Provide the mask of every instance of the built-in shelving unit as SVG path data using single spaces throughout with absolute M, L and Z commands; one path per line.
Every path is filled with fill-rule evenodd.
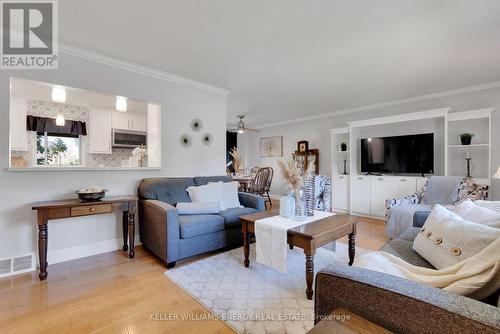
M 440 166 L 435 166 L 437 175 L 447 175 L 466 176 L 466 154 L 472 158 L 472 177 L 480 184 L 491 184 L 491 115 L 494 108 L 459 112 L 450 112 L 450 108 L 441 108 L 425 111 L 349 122 L 347 127 L 331 129 L 331 157 L 333 192 L 332 207 L 337 211 L 343 211 L 355 214 L 382 218 L 385 210 L 384 205 L 386 199 L 408 195 L 421 188 L 426 179 L 416 175 L 400 176 L 391 175 L 373 176 L 367 176 L 360 173 L 359 152 L 359 141 L 370 128 L 388 126 L 388 133 L 392 124 L 402 127 L 406 126 L 405 121 L 410 128 L 414 122 L 426 122 L 433 124 L 435 133 L 435 164 Z M 460 134 L 466 132 L 475 134 L 472 141 L 471 145 L 461 145 Z M 347 160 L 347 175 L 343 174 L 343 160 Z M 344 141 L 348 146 L 347 151 L 341 151 L 340 145 Z
M 446 175 L 461 176 L 467 174 L 467 163 L 465 158 L 470 156 L 471 160 L 471 175 L 478 183 L 490 185 L 491 181 L 491 116 L 494 108 L 449 113 L 447 116 L 446 128 L 447 140 L 447 146 L 445 159 Z M 462 145 L 460 142 L 460 133 L 472 133 L 474 136 L 470 145 Z

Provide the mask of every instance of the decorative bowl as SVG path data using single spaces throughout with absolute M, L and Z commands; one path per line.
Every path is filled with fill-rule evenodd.
M 98 201 L 105 197 L 105 192 L 108 190 L 104 189 L 102 191 L 98 192 L 77 192 L 79 199 L 83 202 L 93 202 Z

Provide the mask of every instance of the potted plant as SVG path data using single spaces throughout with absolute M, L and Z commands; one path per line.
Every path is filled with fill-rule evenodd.
M 463 133 L 459 135 L 461 136 L 460 137 L 462 145 L 471 145 L 472 137 L 474 137 L 474 134 L 468 133 Z
M 345 152 L 346 150 L 347 152 L 347 144 L 343 142 L 341 144 L 341 151 Z

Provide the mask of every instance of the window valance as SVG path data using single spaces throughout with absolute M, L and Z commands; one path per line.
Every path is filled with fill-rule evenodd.
M 56 125 L 56 120 L 53 118 L 41 117 L 29 115 L 27 117 L 26 129 L 29 131 L 46 132 L 55 134 L 68 135 L 87 135 L 86 123 L 79 121 L 66 120 L 64 126 L 60 126 Z

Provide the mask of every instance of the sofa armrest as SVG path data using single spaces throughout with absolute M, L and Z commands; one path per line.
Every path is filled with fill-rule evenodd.
M 315 298 L 315 316 L 316 322 L 327 316 L 336 309 L 342 308 L 350 311 L 393 332 L 402 333 L 497 333 L 500 327 L 500 312 L 498 308 L 466 297 L 453 294 L 442 290 L 390 275 L 356 267 L 350 267 L 345 264 L 338 263 L 319 272 L 316 277 Z
M 414 213 L 413 220 L 413 227 L 422 227 L 426 221 L 429 216 L 431 212 L 432 211 L 417 211 Z
M 264 211 L 266 210 L 264 198 L 261 196 L 254 194 L 242 192 L 238 193 L 240 204 L 246 207 L 257 209 L 260 213 L 260 211 Z
M 144 247 L 148 249 L 167 263 L 173 262 L 179 257 L 179 244 L 180 234 L 177 209 L 173 206 L 164 202 L 156 200 L 141 200 L 139 204 L 141 217 L 140 221 L 142 226 L 141 231 L 141 240 Z

